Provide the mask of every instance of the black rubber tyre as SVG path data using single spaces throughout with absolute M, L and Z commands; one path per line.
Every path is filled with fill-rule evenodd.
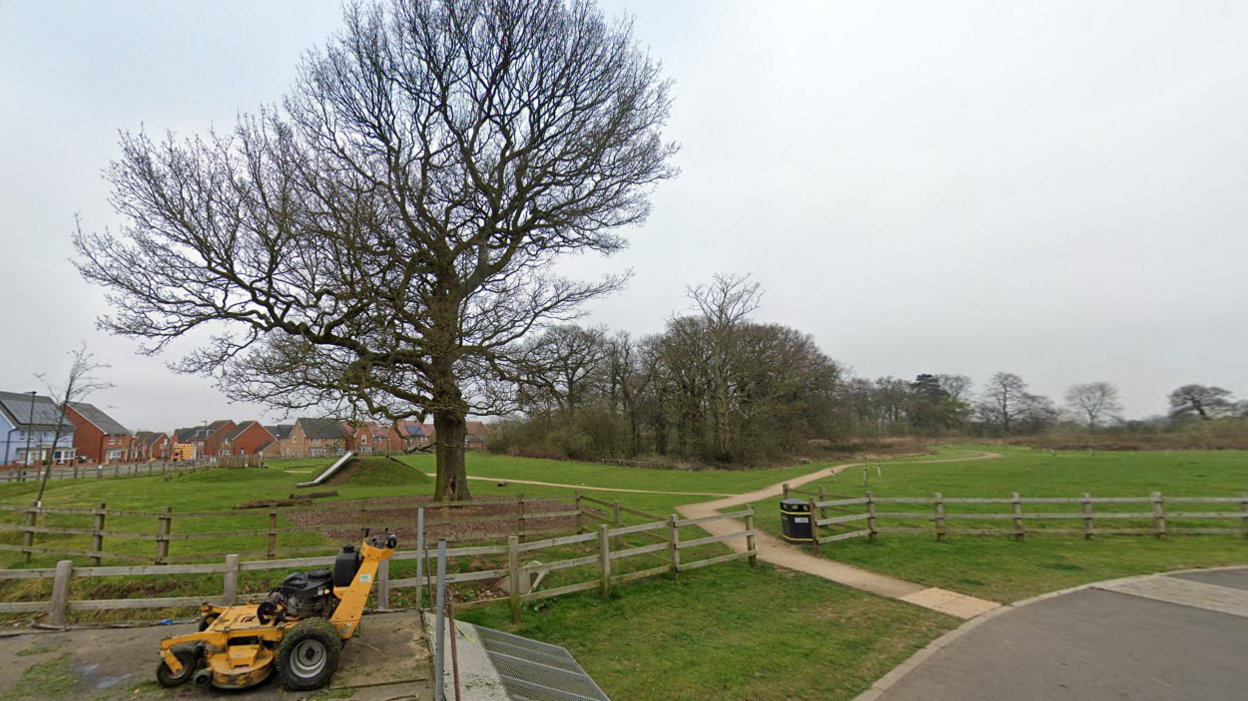
M 209 628 L 217 619 L 219 615 L 215 613 L 200 617 L 198 623 L 198 631 L 202 632 Z
M 183 667 L 182 672 L 175 675 L 169 668 L 163 658 L 158 664 L 156 674 L 158 683 L 163 687 L 169 688 L 178 686 L 191 680 L 196 670 L 198 657 L 193 647 L 179 645 L 172 648 L 172 651 Z
M 328 683 L 338 665 L 341 648 L 341 641 L 335 628 L 326 618 L 311 618 L 300 622 L 286 632 L 278 649 L 276 663 L 279 681 L 287 690 L 302 691 L 317 689 Z

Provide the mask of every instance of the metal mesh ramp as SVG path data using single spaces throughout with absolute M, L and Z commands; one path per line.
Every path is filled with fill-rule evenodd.
M 588 674 L 584 671 L 567 650 L 561 647 L 482 627 L 476 627 L 475 631 L 492 664 L 496 669 L 510 697 L 515 701 L 610 701 Z

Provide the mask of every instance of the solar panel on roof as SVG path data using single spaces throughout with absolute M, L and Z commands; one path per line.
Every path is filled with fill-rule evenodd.
M 34 397 L 33 414 L 33 422 L 30 421 L 32 406 L 30 395 L 7 393 L 0 393 L 0 402 L 3 406 L 5 411 L 22 427 L 32 422 L 34 426 L 54 427 L 60 419 L 61 412 L 50 398 L 38 396 Z

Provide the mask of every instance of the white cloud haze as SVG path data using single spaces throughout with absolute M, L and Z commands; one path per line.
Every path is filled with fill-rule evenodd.
M 962 372 L 981 382 L 998 369 L 1018 373 L 1039 393 L 1058 399 L 1071 383 L 1105 380 L 1119 386 L 1131 416 L 1162 412 L 1167 392 L 1189 382 L 1217 384 L 1248 395 L 1248 131 L 1248 2 L 710 2 L 605 2 L 608 14 L 633 14 L 637 35 L 677 83 L 669 137 L 681 143 L 681 177 L 658 188 L 650 221 L 628 233 L 631 249 L 608 259 L 577 256 L 560 264 L 569 273 L 590 276 L 632 268 L 629 290 L 591 305 L 586 322 L 647 334 L 684 306 L 683 290 L 720 272 L 751 273 L 767 291 L 756 317 L 812 332 L 825 352 L 867 376 Z M 93 231 L 117 224 L 100 171 L 116 156 L 119 128 L 186 134 L 232 128 L 236 113 L 277 101 L 292 81 L 301 52 L 322 43 L 341 24 L 338 2 L 0 2 L 0 291 L 3 301 L 0 390 L 35 389 L 35 372 L 64 373 L 75 343 L 87 340 L 118 387 L 91 398 L 130 428 L 168 429 L 218 418 L 257 417 L 260 408 L 228 404 L 206 379 L 173 375 L 159 358 L 137 357 L 134 344 L 94 330 L 94 318 L 107 310 L 102 291 L 83 283 L 69 263 L 74 213 Z

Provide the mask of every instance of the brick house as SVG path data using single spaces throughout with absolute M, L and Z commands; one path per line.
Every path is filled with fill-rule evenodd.
M 386 454 L 403 451 L 403 441 L 398 431 L 392 426 L 384 426 L 375 422 L 368 422 L 355 429 L 349 449 L 361 454 Z
M 232 420 L 219 420 L 203 426 L 177 429 L 174 434 L 174 443 L 189 444 L 195 448 L 195 458 L 217 456 L 226 435 L 238 426 Z
M 471 450 L 484 449 L 486 440 L 487 428 L 483 422 L 477 421 L 468 421 L 466 427 L 465 444 L 465 448 Z M 428 437 L 428 442 L 431 444 L 436 442 L 436 430 L 434 424 L 423 424 L 421 427 L 422 432 Z
M 432 445 L 431 435 L 426 434 L 423 426 L 420 422 L 406 421 L 400 421 L 395 424 L 394 429 L 402 445 L 402 449 L 406 451 L 427 448 Z
M 263 454 L 269 448 L 276 445 L 276 438 L 263 426 L 256 421 L 245 421 L 227 433 L 221 442 L 218 454 L 222 456 Z
M 277 445 L 265 452 L 271 457 L 296 457 L 292 451 L 291 436 L 294 424 L 284 424 L 282 425 L 272 425 L 263 427 L 274 437 Z
M 168 435 L 160 432 L 144 431 L 138 431 L 132 441 L 131 453 L 132 459 L 136 461 L 165 460 L 171 457 L 172 443 Z
M 346 452 L 348 441 L 353 435 L 342 420 L 322 418 L 299 418 L 293 426 L 289 440 L 293 457 L 313 457 L 338 456 Z
M 104 412 L 93 405 L 81 402 L 70 402 L 63 407 L 67 417 L 74 425 L 74 447 L 78 456 L 85 457 L 99 464 L 128 462 L 132 459 L 131 446 L 134 434 Z

